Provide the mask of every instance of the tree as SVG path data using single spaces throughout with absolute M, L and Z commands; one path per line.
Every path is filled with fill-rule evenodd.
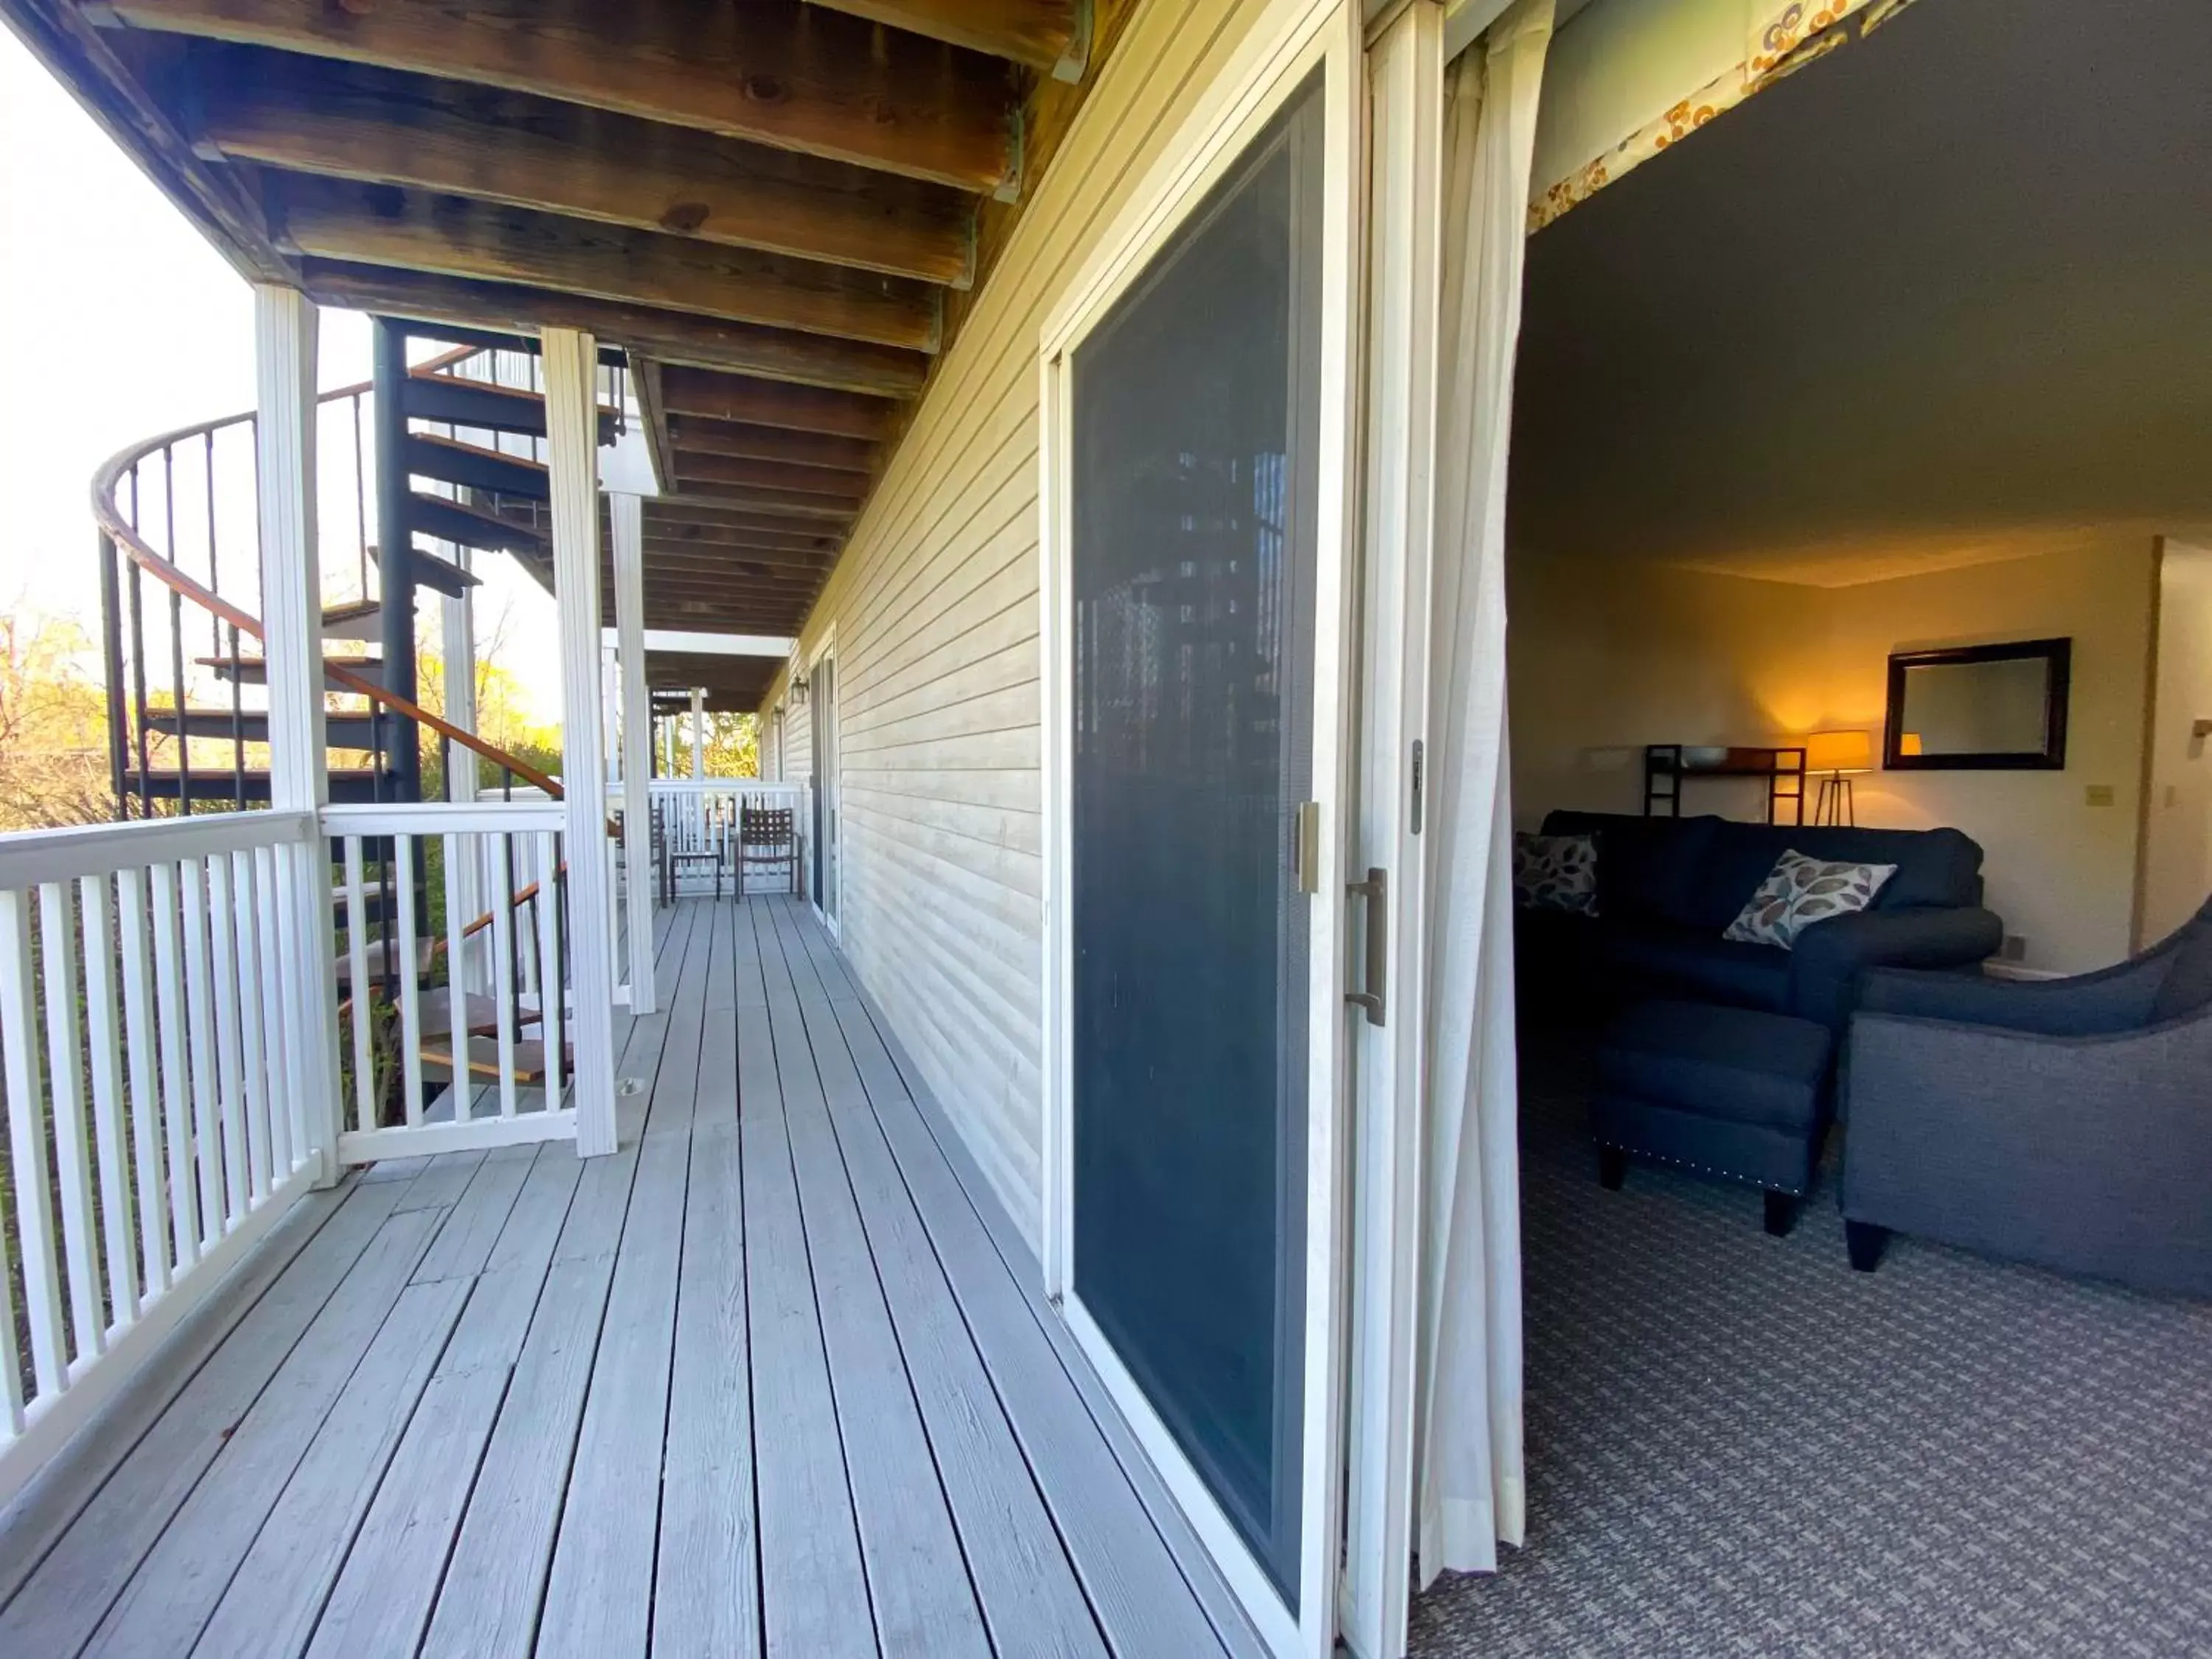
M 72 620 L 44 616 L 18 605 L 0 617 L 0 831 L 100 822 L 112 817 L 112 800 L 106 764 L 104 691 L 82 667 L 92 644 L 83 628 Z

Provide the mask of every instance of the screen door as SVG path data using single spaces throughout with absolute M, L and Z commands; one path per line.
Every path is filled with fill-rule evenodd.
M 1301 835 L 1312 835 L 1314 798 L 1324 93 L 1318 70 L 1300 84 L 1067 356 L 1069 763 L 1068 766 L 1070 1285 L 1076 1300 L 1295 1618 L 1299 1597 L 1306 1326 L 1312 906 L 1301 881 Z

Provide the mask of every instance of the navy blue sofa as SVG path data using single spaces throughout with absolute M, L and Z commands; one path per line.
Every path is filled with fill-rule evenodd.
M 1543 909 L 1516 913 L 1516 951 L 1523 1006 L 1554 1013 L 1649 997 L 1705 1002 L 1779 1013 L 1820 1023 L 1840 1038 L 1848 1023 L 1862 975 L 1870 968 L 1969 969 L 1996 952 L 2002 939 L 2000 919 L 1982 906 L 1981 847 L 1960 831 L 1759 825 L 1710 817 L 1656 818 L 1559 810 L 1544 819 L 1544 835 L 1595 835 L 1597 844 L 1598 913 L 1594 918 Z M 1898 866 L 1868 911 L 1819 923 L 1802 933 L 1794 950 L 1725 940 L 1722 935 L 1785 850 L 1823 859 Z

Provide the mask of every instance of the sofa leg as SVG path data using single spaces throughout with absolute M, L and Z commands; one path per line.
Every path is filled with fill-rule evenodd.
M 1879 1266 L 1889 1237 L 1889 1230 L 1877 1224 L 1846 1219 L 1844 1224 L 1847 1249 L 1851 1267 L 1860 1272 L 1873 1273 Z
M 1800 1206 L 1797 1197 L 1784 1192 L 1769 1189 L 1764 1192 L 1764 1229 L 1768 1235 L 1777 1237 L 1786 1237 L 1793 1230 Z
M 1623 1148 L 1603 1145 L 1599 1150 L 1599 1177 L 1601 1186 L 1608 1190 L 1620 1191 L 1624 1185 L 1628 1165 L 1628 1154 Z

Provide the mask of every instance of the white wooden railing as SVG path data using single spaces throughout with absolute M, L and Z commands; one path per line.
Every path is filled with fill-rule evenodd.
M 735 844 L 739 809 L 744 805 L 791 809 L 803 859 L 809 831 L 809 796 L 805 784 L 748 778 L 656 779 L 649 783 L 648 797 L 666 848 L 680 854 L 714 854 L 726 880 L 735 883 L 742 872 Z M 713 891 L 715 866 L 679 862 L 675 867 L 676 887 L 680 896 Z
M 338 1153 L 343 1163 L 576 1135 L 576 1112 L 568 1085 L 589 1066 L 611 1073 L 611 1056 L 575 1049 L 580 1028 L 570 1025 L 574 963 L 582 951 L 611 952 L 611 940 L 578 936 L 571 926 L 561 803 L 432 804 L 328 807 L 322 822 L 339 850 L 343 878 L 336 921 L 345 939 L 342 963 L 332 969 L 351 1081 Z M 432 893 L 441 900 L 442 920 L 433 925 Z
M 301 896 L 327 891 L 314 819 L 306 813 L 247 812 L 0 836 L 0 1053 L 4 1053 L 9 1224 L 0 1231 L 0 1502 L 3 1502 L 123 1381 L 172 1326 L 334 1161 L 330 1115 L 310 1109 L 301 1064 L 320 1027 L 302 957 Z

